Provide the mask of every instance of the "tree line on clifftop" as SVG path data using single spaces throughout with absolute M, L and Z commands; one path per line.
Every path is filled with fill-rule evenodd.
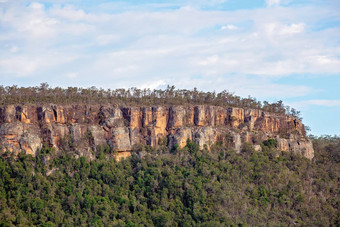
M 340 168 L 340 137 L 321 137 L 312 139 L 316 155 L 312 161 L 292 153 L 278 151 L 272 141 L 265 141 L 262 145 L 263 152 L 255 152 L 250 144 L 245 143 L 240 154 L 219 144 L 215 144 L 210 151 L 200 150 L 196 144 L 188 140 L 184 148 L 169 149 L 164 144 L 156 150 L 148 146 L 142 148 L 144 154 L 142 158 L 137 152 L 130 157 L 118 163 L 112 157 L 112 152 L 108 149 L 99 148 L 95 151 L 96 159 L 88 160 L 84 157 L 80 157 L 69 151 L 61 151 L 57 152 L 50 148 L 40 150 L 36 157 L 20 154 L 17 159 L 8 154 L 0 156 L 0 226 L 182 226 L 340 226 L 339 208 L 340 202 L 339 190 Z
M 219 93 L 213 92 L 206 92 L 200 91 L 195 88 L 191 90 L 183 89 L 177 89 L 173 86 L 168 85 L 166 89 L 139 89 L 134 87 L 127 89 L 107 89 L 97 88 L 93 86 L 89 88 L 70 87 L 66 88 L 56 87 L 52 88 L 46 83 L 41 83 L 40 86 L 30 87 L 19 87 L 15 85 L 11 86 L 0 86 L 0 104 L 4 105 L 9 104 L 47 104 L 51 103 L 58 104 L 108 104 L 131 105 L 183 105 L 187 104 L 200 105 L 205 104 L 210 105 L 260 109 L 269 112 L 284 114 L 288 114 L 300 118 L 300 112 L 283 104 L 281 100 L 273 103 L 257 101 L 256 98 L 251 97 L 243 98 L 225 90 Z

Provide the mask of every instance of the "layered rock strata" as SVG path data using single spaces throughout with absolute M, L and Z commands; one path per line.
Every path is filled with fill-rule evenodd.
M 22 151 L 34 156 L 36 151 L 44 146 L 52 147 L 56 150 L 70 148 L 85 152 L 93 150 L 97 146 L 109 146 L 114 150 L 125 157 L 129 156 L 129 151 L 135 150 L 140 145 L 158 146 L 166 141 L 169 147 L 177 146 L 181 148 L 185 146 L 188 139 L 198 144 L 201 149 L 205 148 L 209 150 L 210 146 L 217 142 L 224 144 L 240 153 L 243 142 L 251 143 L 256 150 L 261 150 L 260 143 L 269 138 L 274 138 L 278 141 L 277 149 L 298 153 L 311 160 L 314 155 L 312 144 L 306 137 L 304 127 L 300 120 L 287 115 L 280 115 L 264 112 L 260 110 L 229 107 L 199 105 L 195 106 L 180 106 L 126 107 L 91 105 L 69 105 L 65 106 L 55 105 L 31 106 L 27 105 L 23 106 L 8 105 L 0 108 L 0 150 L 12 152 L 16 154 Z M 120 161 L 119 155 L 115 158 Z

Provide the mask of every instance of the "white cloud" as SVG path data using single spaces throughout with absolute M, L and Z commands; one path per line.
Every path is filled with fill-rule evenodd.
M 317 64 L 322 65 L 326 65 L 330 66 L 328 65 L 340 66 L 340 60 L 334 57 L 326 56 L 311 56 L 310 58 L 312 62 L 315 62 Z
M 316 105 L 323 106 L 331 107 L 340 106 L 340 100 L 309 100 L 308 103 L 312 105 Z
M 268 37 L 270 39 L 275 39 L 278 37 L 282 37 L 295 35 L 303 32 L 305 28 L 305 24 L 303 23 L 283 24 L 282 24 L 279 22 L 272 22 L 262 25 L 265 33 Z
M 0 22 L 2 22 L 7 29 L 5 34 L 10 37 L 7 38 L 16 40 L 21 39 L 27 40 L 31 38 L 36 40 L 42 38 L 42 39 L 49 38 L 53 37 L 56 33 L 56 26 L 59 22 L 54 18 L 48 16 L 45 11 L 44 5 L 34 2 L 25 7 L 21 6 L 17 8 L 14 4 L 11 8 L 11 4 L 7 10 L 0 12 Z M 0 32 L 1 35 L 5 35 L 4 34 Z
M 63 8 L 54 8 L 50 11 L 51 15 L 60 17 L 61 18 L 67 19 L 73 21 L 87 20 L 88 16 L 83 10 L 77 10 L 72 7 L 72 6 L 69 5 Z
M 296 23 L 298 24 L 284 25 L 280 30 L 280 34 L 283 35 L 290 35 L 297 34 L 303 32 L 305 28 L 305 24 L 303 23 Z
M 226 29 L 230 30 L 234 30 L 238 29 L 237 26 L 230 24 L 226 25 L 223 25 L 221 28 L 221 30 L 226 30 Z
M 30 8 L 36 10 L 40 10 L 44 9 L 44 5 L 37 2 L 34 2 L 30 4 L 29 7 Z
M 150 90 L 158 88 L 160 88 L 158 87 L 168 84 L 164 81 L 166 80 L 158 80 L 154 81 L 150 81 L 146 83 L 144 83 L 138 86 L 137 87 L 141 89 L 148 88 L 152 89 Z
M 219 60 L 219 56 L 215 55 L 211 56 L 206 57 L 204 60 L 198 62 L 198 65 L 204 66 L 208 66 L 215 65 L 217 64 Z
M 0 51 L 0 78 L 9 75 L 16 77 L 25 76 L 31 78 L 41 78 L 45 81 L 44 76 L 49 75 L 53 78 L 58 78 L 58 83 L 75 82 L 74 78 L 82 78 L 83 83 L 111 87 L 147 86 L 158 87 L 166 83 L 191 87 L 200 87 L 207 90 L 230 89 L 244 95 L 283 97 L 303 96 L 311 92 L 311 87 L 281 85 L 270 81 L 275 77 L 284 77 L 293 74 L 340 73 L 339 65 L 338 30 L 317 31 L 309 30 L 317 21 L 313 17 L 326 18 L 330 15 L 337 15 L 331 9 L 310 8 L 306 11 L 285 7 L 279 7 L 234 11 L 203 11 L 190 6 L 162 12 L 142 10 L 134 10 L 115 13 L 102 12 L 68 5 L 62 6 L 55 4 L 48 8 L 39 3 L 33 3 L 26 7 L 14 7 L 0 12 L 0 23 L 6 27 L 6 32 L 0 31 L 0 42 L 8 43 L 7 49 Z M 273 6 L 284 2 L 278 1 L 267 1 Z M 233 30 L 233 32 L 224 32 L 220 30 Z M 14 47 L 21 47 L 19 51 Z
M 267 6 L 270 7 L 275 5 L 279 5 L 282 0 L 266 0 Z
M 267 7 L 279 6 L 280 5 L 287 2 L 292 1 L 290 0 L 266 0 Z
M 77 72 L 72 72 L 68 73 L 65 75 L 67 78 L 74 79 L 78 77 L 79 73 Z
M 300 101 L 292 103 L 292 105 L 301 108 L 305 108 L 305 107 L 313 105 L 314 106 L 333 107 L 340 107 L 340 100 L 330 100 L 315 99 L 311 100 L 308 100 Z
M 11 54 L 12 53 L 15 53 L 20 49 L 16 46 L 12 46 L 10 49 Z
M 116 42 L 120 40 L 120 36 L 115 34 L 101 34 L 103 35 L 98 35 L 96 38 L 97 43 L 100 45 L 106 45 L 111 43 Z
M 49 37 L 54 35 L 55 31 L 56 30 L 52 27 L 58 23 L 58 21 L 50 18 L 33 18 L 31 19 L 21 26 L 20 25 L 19 31 L 23 32 L 27 32 L 31 34 L 34 37 Z
M 36 56 L 32 55 L 28 56 L 24 55 L 13 56 L 5 58 L 0 58 L 0 70 L 4 76 L 9 75 L 12 77 L 34 77 L 32 76 L 40 72 L 50 69 L 57 69 L 63 65 L 68 63 L 74 61 L 77 57 L 71 54 L 67 56 L 61 53 L 56 53 L 43 51 L 45 52 L 41 53 Z
M 29 74 L 34 72 L 38 69 L 41 62 L 37 59 L 27 59 L 19 57 L 20 58 L 4 59 L 0 59 L 0 67 L 1 71 L 5 74 L 15 74 L 15 75 L 20 77 L 29 75 Z

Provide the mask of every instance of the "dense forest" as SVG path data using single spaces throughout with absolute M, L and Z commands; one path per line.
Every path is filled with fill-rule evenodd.
M 19 87 L 15 85 L 11 86 L 0 86 L 0 105 L 11 104 L 42 104 L 46 103 L 63 104 L 105 104 L 132 105 L 174 105 L 193 104 L 197 105 L 204 104 L 246 108 L 261 109 L 265 111 L 283 114 L 284 113 L 300 118 L 300 112 L 283 104 L 282 100 L 272 103 L 265 101 L 261 102 L 252 97 L 243 98 L 227 91 L 223 91 L 219 93 L 213 92 L 206 92 L 200 91 L 195 88 L 193 90 L 181 89 L 177 89 L 173 86 L 168 85 L 166 89 L 139 89 L 134 87 L 127 89 L 99 89 L 95 87 L 87 88 L 70 87 L 66 88 L 57 87 L 53 88 L 46 83 L 41 83 L 40 86 L 32 87 Z
M 316 154 L 312 161 L 292 153 L 277 151 L 274 139 L 262 142 L 262 152 L 255 152 L 250 144 L 244 143 L 240 154 L 219 144 L 215 144 L 210 151 L 198 149 L 197 145 L 189 141 L 183 149 L 160 146 L 156 151 L 146 145 L 129 158 L 117 163 L 112 157 L 111 147 L 98 147 L 96 151 L 96 159 L 91 161 L 83 157 L 78 157 L 71 152 L 61 151 L 57 152 L 52 149 L 42 149 L 36 157 L 20 154 L 17 159 L 6 153 L 0 159 L 0 226 L 27 226 L 31 225 L 44 226 L 78 226 L 82 225 L 99 226 L 291 226 L 340 226 L 339 207 L 340 203 L 339 188 L 340 166 L 340 137 L 312 137 Z

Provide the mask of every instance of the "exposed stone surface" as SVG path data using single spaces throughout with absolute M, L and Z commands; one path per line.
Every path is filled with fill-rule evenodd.
M 0 143 L 3 148 L 5 148 L 10 151 L 13 152 L 17 153 L 20 149 L 20 145 L 19 141 L 23 133 L 23 125 L 21 122 L 11 123 L 7 122 L 9 121 L 4 121 L 7 123 L 2 124 L 0 128 Z
M 114 150 L 119 151 L 124 151 L 131 150 L 132 147 L 131 146 L 129 134 L 129 129 L 125 127 L 118 127 L 113 130 L 112 131 L 112 136 L 110 140 L 110 144 L 111 144 Z
M 22 150 L 27 154 L 35 155 L 35 152 L 39 149 L 41 149 L 42 145 L 40 135 L 40 131 L 39 127 L 36 126 L 38 125 L 25 125 L 25 127 L 22 135 L 19 141 L 21 149 Z
M 16 109 L 14 105 L 9 105 L 4 108 L 4 110 L 3 117 L 2 117 L 5 123 L 10 123 L 14 121 L 15 119 L 16 113 Z
M 233 147 L 238 154 L 241 150 L 242 143 L 240 134 L 236 133 L 233 133 Z
M 104 112 L 105 115 L 108 116 L 105 121 L 104 126 L 104 127 L 109 129 L 114 128 L 124 127 L 124 120 L 122 112 L 119 108 L 115 108 L 111 109 L 105 109 Z
M 156 146 L 167 138 L 169 148 L 176 145 L 180 148 L 184 147 L 188 139 L 194 141 L 202 150 L 206 145 L 209 150 L 211 145 L 217 142 L 223 143 L 239 152 L 244 141 L 253 144 L 255 150 L 261 151 L 260 143 L 269 138 L 274 138 L 278 141 L 277 149 L 297 153 L 311 159 L 314 154 L 312 143 L 306 138 L 304 127 L 300 120 L 290 116 L 267 113 L 261 110 L 201 105 L 173 106 L 167 107 L 163 106 L 145 107 L 141 106 L 129 107 L 105 106 L 93 105 L 89 106 L 85 105 L 44 105 L 40 106 L 26 105 L 22 106 L 9 105 L 0 107 L 0 150 L 7 150 L 16 154 L 21 151 L 35 156 L 36 149 L 40 149 L 43 145 L 57 149 L 55 150 L 71 147 L 82 155 L 92 156 L 91 151 L 95 147 L 109 145 L 123 157 L 129 155 L 121 152 L 130 152 L 136 146 L 145 145 Z M 115 158 L 120 159 L 118 154 Z
M 71 141 L 73 144 L 73 146 L 75 146 L 79 149 L 86 150 L 89 146 L 89 142 L 88 129 L 87 125 L 84 124 L 72 123 L 69 127 L 71 137 Z
M 192 140 L 192 133 L 191 128 L 178 128 L 171 136 L 170 134 L 170 138 L 169 143 L 171 148 L 177 144 L 178 144 L 179 148 L 183 148 L 186 144 L 188 139 Z
M 124 152 L 119 152 L 114 155 L 115 160 L 119 162 L 120 161 L 123 159 L 127 158 L 131 156 L 131 152 L 127 151 L 122 151 Z
M 88 134 L 90 138 L 89 137 L 90 141 L 92 138 L 92 142 L 94 146 L 103 146 L 107 144 L 107 142 L 105 138 L 105 132 L 103 128 L 98 125 L 89 125 L 87 131 L 88 129 L 89 134 Z
M 295 153 L 300 154 L 305 157 L 311 159 L 314 157 L 314 150 L 311 142 L 305 139 L 299 140 L 301 139 L 287 139 L 280 138 L 276 139 L 278 143 L 277 146 L 278 149 L 282 151 L 287 151 Z
M 227 112 L 225 108 L 216 106 L 215 108 L 214 106 L 214 123 L 216 127 L 220 126 L 222 127 L 227 125 Z
M 158 136 L 166 136 L 167 134 L 167 132 L 166 127 L 167 129 L 168 113 L 169 112 L 166 108 L 162 107 L 153 107 L 152 110 L 153 122 L 153 126 L 155 130 L 155 134 Z
M 170 107 L 169 114 L 170 112 L 169 121 L 168 127 L 171 129 L 177 128 L 179 127 L 183 127 L 185 122 L 184 119 L 186 112 L 183 106 L 172 106 L 174 107 Z
M 206 119 L 205 111 L 205 107 L 203 106 L 195 106 L 194 111 L 195 111 L 194 114 L 194 122 L 196 126 L 202 126 L 206 125 L 207 117 Z
M 254 145 L 254 150 L 258 152 L 261 152 L 262 151 L 262 147 L 259 145 Z
M 263 111 L 259 110 L 251 109 L 246 109 L 244 113 L 244 121 L 248 123 L 249 129 L 251 132 L 254 129 L 255 123 L 257 120 L 263 116 Z
M 236 128 L 242 123 L 244 122 L 244 109 L 238 108 L 228 108 L 228 122 L 231 127 Z
M 10 151 L 17 153 L 22 149 L 26 154 L 30 154 L 35 155 L 36 150 L 41 148 L 42 145 L 40 137 L 40 129 L 36 125 L 28 124 L 24 124 L 20 122 L 14 122 L 10 123 L 5 123 L 1 125 L 0 130 L 0 145 Z
M 216 142 L 216 131 L 211 127 L 202 127 L 197 130 L 194 135 L 193 141 L 199 145 L 200 149 L 203 149 L 205 144 L 208 148 L 213 144 Z
M 280 150 L 285 151 L 289 151 L 290 149 L 289 143 L 287 139 L 279 138 L 275 139 L 277 140 L 277 148 Z

